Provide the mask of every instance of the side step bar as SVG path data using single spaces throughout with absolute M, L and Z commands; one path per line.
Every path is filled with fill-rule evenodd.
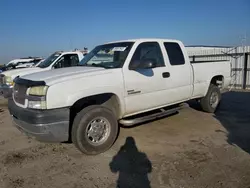
M 156 113 L 144 116 L 132 119 L 122 119 L 118 122 L 121 124 L 126 127 L 127 127 L 142 123 L 156 119 L 173 114 L 182 109 L 189 106 L 187 105 L 189 104 L 184 103 L 176 107 L 166 110 L 162 108 L 161 111 Z

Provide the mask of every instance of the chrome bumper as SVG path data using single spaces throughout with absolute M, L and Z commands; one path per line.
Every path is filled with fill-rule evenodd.
M 0 97 L 9 98 L 13 97 L 12 96 L 13 86 L 6 85 L 4 84 L 5 85 L 0 85 Z

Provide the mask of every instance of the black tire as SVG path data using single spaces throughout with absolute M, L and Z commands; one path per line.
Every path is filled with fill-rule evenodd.
M 106 151 L 112 146 L 116 139 L 118 132 L 119 126 L 116 118 L 112 112 L 112 111 L 104 107 L 97 105 L 92 105 L 94 106 L 89 106 L 80 111 L 76 116 L 73 123 L 71 133 L 72 141 L 77 148 L 83 153 L 89 155 L 96 155 L 102 153 Z M 98 117 L 102 117 L 106 119 L 109 123 L 110 127 L 110 133 L 106 140 L 102 144 L 98 145 L 93 145 L 93 142 L 92 145 L 85 134 L 88 126 L 91 121 Z
M 202 110 L 209 113 L 214 113 L 219 105 L 220 103 L 221 98 L 221 94 L 220 90 L 216 85 L 210 84 L 208 91 L 205 97 L 201 98 L 200 102 Z M 211 105 L 210 102 L 211 97 L 214 92 L 218 97 L 218 102 L 216 106 Z

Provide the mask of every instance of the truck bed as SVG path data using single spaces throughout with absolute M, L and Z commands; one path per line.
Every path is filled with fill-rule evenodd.
M 191 63 L 191 64 L 193 71 L 193 88 L 194 86 L 192 97 L 195 98 L 205 95 L 204 91 L 207 91 L 209 85 L 211 80 L 209 79 L 213 78 L 213 75 L 224 75 L 222 82 L 223 82 L 222 86 L 223 88 L 222 89 L 229 86 L 231 79 L 231 62 L 229 61 L 222 61 L 219 60 L 215 61 L 196 61 Z

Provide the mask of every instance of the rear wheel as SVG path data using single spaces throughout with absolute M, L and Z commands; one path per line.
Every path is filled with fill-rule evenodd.
M 116 119 L 112 111 L 102 106 L 95 105 L 91 106 L 85 108 L 78 113 L 75 118 L 73 123 L 71 135 L 72 136 L 72 140 L 76 147 L 82 152 L 88 155 L 96 155 L 100 153 L 104 152 L 110 148 L 114 143 L 118 133 L 118 124 Z
M 204 111 L 210 113 L 214 113 L 216 110 L 219 104 L 221 99 L 221 95 L 220 90 L 216 85 L 211 84 L 209 87 L 208 91 L 205 97 L 201 98 L 200 103 L 203 110 Z

